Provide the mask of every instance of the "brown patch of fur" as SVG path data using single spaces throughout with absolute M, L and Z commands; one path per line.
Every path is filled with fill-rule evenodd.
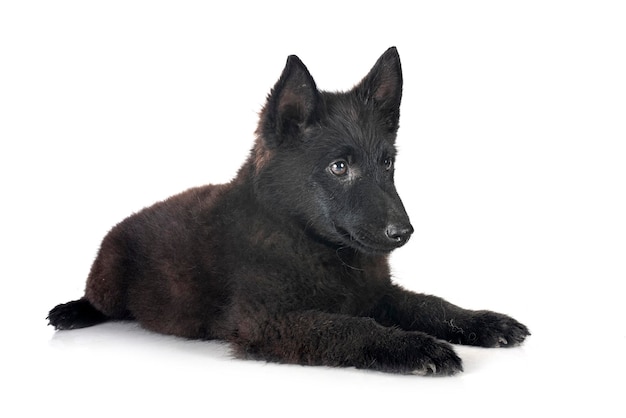
M 267 146 L 261 140 L 257 140 L 255 143 L 252 153 L 253 153 L 253 158 L 252 158 L 255 171 L 257 175 L 263 168 L 271 159 L 273 155 L 273 152 L 267 148 Z

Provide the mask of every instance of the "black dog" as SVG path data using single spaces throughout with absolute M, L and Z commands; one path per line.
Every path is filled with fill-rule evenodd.
M 367 76 L 349 92 L 341 93 L 320 92 L 304 64 L 295 56 L 290 56 L 260 115 L 257 138 L 250 155 L 232 183 L 193 188 L 132 215 L 113 228 L 104 239 L 88 278 L 84 298 L 51 309 L 49 323 L 60 330 L 84 327 L 110 320 L 133 319 L 149 330 L 195 339 L 221 339 L 230 342 L 238 356 L 278 362 L 363 368 L 402 373 L 451 375 L 462 370 L 462 362 L 447 342 L 492 347 L 519 345 L 529 334 L 526 327 L 510 317 L 493 312 L 464 310 L 437 297 L 409 292 L 391 282 L 387 254 L 405 244 L 414 230 L 394 186 L 395 137 L 398 127 L 402 85 L 401 64 L 395 47 L 383 53 Z

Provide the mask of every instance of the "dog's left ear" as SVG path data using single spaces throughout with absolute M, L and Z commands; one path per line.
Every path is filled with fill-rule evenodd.
M 386 52 L 382 54 L 368 74 L 355 88 L 356 93 L 366 102 L 373 101 L 378 109 L 382 112 L 385 121 L 391 131 L 397 131 L 399 122 L 399 110 L 402 94 L 402 86 L 403 82 L 401 65 L 399 55 L 395 47 L 391 47 Z

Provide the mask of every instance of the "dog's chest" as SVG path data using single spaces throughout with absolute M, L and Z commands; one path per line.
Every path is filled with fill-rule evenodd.
M 357 315 L 368 309 L 378 299 L 386 281 L 384 274 L 380 276 L 381 270 L 386 270 L 386 260 L 380 260 L 384 265 L 382 269 L 370 263 L 348 264 L 344 261 L 334 260 L 321 260 L 316 269 L 311 270 L 307 273 L 300 276 L 298 286 L 293 289 L 296 293 L 295 298 L 301 300 L 302 305 L 309 309 L 353 315 Z

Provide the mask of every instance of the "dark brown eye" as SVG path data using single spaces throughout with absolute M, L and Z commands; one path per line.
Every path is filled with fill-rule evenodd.
M 342 176 L 346 174 L 348 170 L 348 163 L 344 160 L 340 160 L 333 162 L 330 166 L 330 170 L 334 175 L 338 176 Z
M 392 169 L 393 165 L 394 162 L 392 158 L 388 157 L 389 158 L 385 158 L 385 159 L 383 162 L 385 169 L 386 170 L 388 171 Z

